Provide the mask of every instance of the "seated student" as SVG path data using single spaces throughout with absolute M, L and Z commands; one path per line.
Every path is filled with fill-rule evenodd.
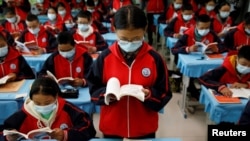
M 59 20 L 63 22 L 64 23 L 68 23 L 69 21 L 73 21 L 73 18 L 71 14 L 70 8 L 67 7 L 69 6 L 65 4 L 67 3 L 62 2 L 58 2 L 56 6 L 57 11 Z
M 214 18 L 216 15 L 215 9 L 216 3 L 216 1 L 214 0 L 205 0 L 204 6 L 201 7 L 200 10 L 198 10 L 196 14 L 199 15 L 206 14 L 210 16 L 210 18 Z
M 21 33 L 27 28 L 25 21 L 20 19 L 20 16 L 16 15 L 15 9 L 12 7 L 8 7 L 4 9 L 4 13 L 5 17 L 6 20 L 2 23 L 2 25 L 5 29 L 9 31 L 9 32 L 12 36 L 14 39 L 15 40 L 19 38 Z
M 229 3 L 225 1 L 225 2 L 220 3 L 217 7 L 218 12 L 216 13 L 218 13 L 212 20 L 212 28 L 217 35 L 221 38 L 224 38 L 227 33 L 230 29 L 230 26 L 231 28 L 233 22 L 230 16 L 229 17 L 230 11 L 230 3 Z
M 47 12 L 48 22 L 47 20 L 44 24 L 45 29 L 49 30 L 50 31 L 55 35 L 56 35 L 61 32 L 65 30 L 66 30 L 64 26 L 64 23 L 60 20 L 62 19 L 58 18 L 57 10 L 53 7 L 49 7 L 47 10 Z
M 237 125 L 241 125 L 248 126 L 249 128 L 250 124 L 250 100 L 249 100 L 246 105 L 243 111 L 237 124 Z
M 54 80 L 49 77 L 36 78 L 32 85 L 29 94 L 29 98 L 26 99 L 22 108 L 22 109 L 13 114 L 4 121 L 4 129 L 11 129 L 16 130 L 25 134 L 32 130 L 41 128 L 48 127 L 53 130 L 49 135 L 51 139 L 55 139 L 58 141 L 75 141 L 80 140 L 85 141 L 95 137 L 96 131 L 94 128 L 93 122 L 89 115 L 84 111 L 80 109 L 76 106 L 60 97 L 61 92 L 59 86 Z M 18 140 L 16 135 L 7 135 L 6 139 L 10 141 Z M 49 137 L 46 134 L 45 137 Z M 44 136 L 40 137 L 43 138 Z
M 85 10 L 89 11 L 92 15 L 93 22 L 94 21 L 96 21 L 101 22 L 102 20 L 102 16 L 101 15 L 95 7 L 95 4 L 94 0 L 87 0 L 86 3 L 86 5 Z
M 59 33 L 57 38 L 58 42 L 58 51 L 54 52 L 45 62 L 42 68 L 38 74 L 39 77 L 47 75 L 47 70 L 51 72 L 58 79 L 65 77 L 72 77 L 74 80 L 68 84 L 74 87 L 85 86 L 87 85 L 85 78 L 85 76 L 88 72 L 91 65 L 93 61 L 92 57 L 82 48 L 75 45 L 74 39 L 72 35 L 68 32 L 64 31 L 64 32 Z
M 2 33 L 6 39 L 7 40 L 7 44 L 13 46 L 15 44 L 14 39 L 11 34 L 10 34 L 8 30 L 6 30 L 1 24 L 0 26 L 0 33 Z
M 57 48 L 57 42 L 55 37 L 52 33 L 48 31 L 42 26 L 40 24 L 37 16 L 32 14 L 29 14 L 26 19 L 27 29 L 23 32 L 18 40 L 19 41 L 23 43 L 28 42 L 35 41 L 38 47 L 37 49 L 33 50 L 36 54 L 50 53 L 56 50 Z
M 228 86 L 228 85 L 233 88 L 250 88 L 250 45 L 245 45 L 240 48 L 237 55 L 233 55 L 226 57 L 223 63 L 220 67 L 211 70 L 199 77 L 199 82 L 208 88 L 211 88 L 217 91 L 226 96 L 231 96 L 232 94 L 232 90 L 231 92 Z
M 103 0 L 94 0 L 95 8 L 95 9 L 99 14 L 100 12 L 101 18 L 101 20 L 102 22 L 107 14 L 108 8 L 107 10 L 102 1 Z
M 109 47 L 107 43 L 99 32 L 95 31 L 93 27 L 91 25 L 91 13 L 87 11 L 80 11 L 77 16 L 77 24 L 78 28 L 73 34 L 74 39 L 76 42 L 76 46 L 78 46 L 84 48 L 88 53 L 93 54 L 91 53 L 96 53 L 97 51 L 101 51 Z
M 198 48 L 198 47 L 196 44 L 197 40 L 198 42 L 202 42 L 205 44 L 216 42 L 218 43 L 218 46 L 216 48 L 212 48 L 210 51 L 214 53 L 222 52 L 224 51 L 222 43 L 220 39 L 215 33 L 210 30 L 211 22 L 211 20 L 209 16 L 205 14 L 202 15 L 199 15 L 196 20 L 196 24 L 195 26 L 188 29 L 184 34 L 177 42 L 173 48 L 171 48 L 173 55 L 175 55 L 174 61 L 176 65 L 177 64 L 178 58 L 178 54 L 180 53 L 184 54 L 188 54 L 192 52 L 197 52 Z M 193 84 L 193 78 L 191 78 L 190 84 L 188 88 L 188 91 L 191 92 L 191 96 L 198 100 L 199 98 L 199 94 L 200 94 L 197 89 L 196 90 Z
M 225 47 L 229 50 L 228 55 L 237 54 L 237 50 L 243 45 L 250 45 L 250 37 L 249 39 L 250 33 L 250 12 L 248 12 L 244 15 L 244 19 L 238 26 L 237 24 L 237 28 L 234 29 L 229 32 L 225 35 L 224 42 Z
M 164 30 L 164 34 L 166 37 L 170 37 L 179 38 L 183 35 L 184 31 L 193 26 L 195 26 L 195 21 L 193 15 L 193 9 L 191 4 L 184 4 L 181 9 L 181 13 L 169 23 L 167 27 Z M 180 29 L 183 28 L 184 28 L 185 26 L 185 30 Z
M 180 14 L 180 11 L 183 5 L 183 0 L 173 0 L 173 3 L 170 5 L 168 7 L 165 14 L 166 23 L 169 24 L 173 18 L 174 20 L 175 16 L 176 18 L 179 12 Z
M 3 2 L 2 0 L 4 7 L 13 7 L 15 10 L 17 15 L 19 15 L 21 20 L 25 20 L 26 18 L 26 17 L 30 11 L 30 4 L 28 0 L 4 0 Z
M 0 73 L 0 78 L 4 77 L 4 76 L 8 75 L 11 77 L 10 81 L 12 81 L 24 79 L 34 79 L 35 77 L 35 76 L 32 70 L 28 64 L 23 56 L 13 47 L 7 44 L 7 40 L 5 36 L 0 32 L 0 62 L 1 66 Z

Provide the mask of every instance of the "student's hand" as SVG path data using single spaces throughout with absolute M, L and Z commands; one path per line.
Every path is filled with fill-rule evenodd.
M 219 51 L 218 47 L 219 46 L 216 45 L 212 46 L 210 49 L 209 47 L 209 51 L 213 52 L 214 53 L 218 53 Z
M 14 134 L 10 135 L 6 135 L 6 137 L 7 141 L 17 141 L 20 137 L 21 136 L 17 134 Z M 15 129 L 11 130 L 14 131 L 18 131 Z
M 188 48 L 189 52 L 197 52 L 198 50 L 198 46 L 195 44 L 189 47 Z
M 40 47 L 36 48 L 38 49 L 31 49 L 31 51 L 34 55 L 38 55 L 43 54 L 45 53 L 44 49 Z
M 88 47 L 88 53 L 93 54 L 91 53 L 96 53 L 97 49 L 96 47 Z
M 142 91 L 144 92 L 145 96 L 146 99 L 150 94 L 150 90 L 148 89 L 143 88 Z
M 57 139 L 55 140 L 62 141 L 64 138 L 64 131 L 63 130 L 59 128 L 55 128 L 55 130 L 54 128 L 51 134 L 50 132 L 50 137 L 51 135 L 52 139 Z
M 84 85 L 85 83 L 83 79 L 79 78 L 75 78 L 71 83 L 70 81 L 70 85 L 74 87 L 79 87 Z
M 8 79 L 8 82 L 13 81 L 15 81 L 17 76 L 16 77 L 16 73 L 10 73 L 7 75 L 11 78 Z
M 182 35 L 178 33 L 174 33 L 173 36 L 174 38 L 178 38 L 179 39 Z
M 225 96 L 231 97 L 232 95 L 232 91 L 227 87 L 224 88 L 219 91 L 219 92 Z
M 248 88 L 248 84 L 244 83 L 240 83 L 236 82 L 232 84 L 231 84 L 230 88 Z

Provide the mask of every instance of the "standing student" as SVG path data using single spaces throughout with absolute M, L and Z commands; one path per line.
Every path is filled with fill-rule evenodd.
M 96 132 L 93 125 L 93 121 L 87 113 L 76 106 L 59 97 L 60 93 L 60 89 L 57 83 L 52 79 L 48 77 L 36 78 L 31 87 L 29 94 L 29 98 L 26 99 L 23 106 L 21 110 L 18 111 L 9 117 L 4 121 L 4 129 L 11 129 L 16 130 L 25 134 L 32 130 L 41 128 L 48 127 L 53 130 L 52 133 L 49 134 L 52 139 L 56 139 L 58 141 L 75 141 L 80 140 L 84 141 L 89 140 L 95 136 Z M 7 140 L 12 141 L 18 139 L 13 135 L 6 136 Z
M 156 52 L 151 46 L 144 41 L 144 35 L 146 31 L 147 23 L 147 19 L 143 11 L 135 5 L 121 7 L 114 16 L 114 25 L 118 40 L 111 46 L 108 49 L 104 50 L 93 64 L 87 76 L 92 101 L 101 106 L 100 119 L 99 127 L 105 138 L 154 138 L 158 127 L 158 119 L 159 121 L 158 113 L 169 101 L 172 97 L 172 93 L 169 87 L 168 75 L 168 71 L 165 63 L 162 59 L 161 55 Z M 104 99 L 107 83 L 111 77 L 116 77 L 120 81 L 121 85 L 128 84 L 138 84 L 143 86 L 142 92 L 145 94 L 145 101 L 142 102 L 131 96 L 126 96 L 118 101 L 114 98 L 112 102 L 108 105 L 104 104 Z

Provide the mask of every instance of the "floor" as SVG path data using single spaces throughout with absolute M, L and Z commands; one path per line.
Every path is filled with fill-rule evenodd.
M 178 93 L 173 93 L 173 97 L 167 105 L 165 106 L 163 114 L 159 113 L 159 127 L 157 131 L 156 136 L 158 138 L 166 138 L 175 137 L 180 138 L 184 141 L 207 141 L 207 126 L 206 113 L 204 113 L 204 108 L 203 110 L 202 105 L 197 107 L 200 107 L 195 110 L 195 113 L 187 113 L 187 118 L 184 118 L 183 114 L 182 113 L 178 104 L 178 102 L 181 98 L 182 94 Z M 99 114 L 94 114 L 94 122 L 97 132 L 97 137 L 102 137 L 102 133 L 98 130 L 99 118 Z M 157 50 L 165 58 L 167 64 L 169 64 L 166 48 L 160 46 Z

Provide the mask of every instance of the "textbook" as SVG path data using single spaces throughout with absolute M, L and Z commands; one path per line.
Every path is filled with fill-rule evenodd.
M 55 74 L 53 74 L 48 70 L 46 71 L 48 76 L 54 79 L 58 84 L 63 84 L 61 85 L 66 84 L 67 84 L 73 81 L 74 79 L 71 77 L 63 77 L 59 79 L 58 79 L 53 75 Z
M 29 55 L 36 55 L 34 54 L 33 54 L 32 50 L 37 50 L 38 48 L 38 46 L 36 42 L 32 40 L 33 41 L 23 43 L 16 40 L 15 43 L 16 43 L 16 47 L 18 47 L 21 53 Z
M 213 95 L 215 98 L 217 102 L 226 104 L 227 102 L 228 104 L 231 103 L 232 104 L 233 103 L 238 104 L 236 103 L 241 103 L 241 100 L 237 97 L 228 97 L 221 94 L 215 90 L 211 89 L 208 89 L 209 93 Z
M 145 95 L 143 91 L 141 90 L 143 89 L 142 85 L 132 84 L 120 85 L 120 81 L 115 77 L 113 77 L 108 80 L 108 81 L 106 89 L 106 92 L 104 96 L 104 100 L 107 105 L 109 105 L 110 100 L 113 96 L 116 97 L 117 100 L 119 100 L 124 96 L 131 96 L 136 98 L 141 101 L 144 101 L 145 97 Z
M 239 89 L 234 88 L 230 88 L 230 89 L 233 93 L 232 97 L 244 98 L 249 99 L 250 97 L 250 89 L 242 88 L 237 88 Z
M 6 84 L 7 82 L 11 77 L 12 76 L 7 75 L 1 78 L 0 79 L 0 85 Z
M 12 130 L 3 130 L 3 134 L 4 136 L 9 135 L 17 135 L 18 138 L 33 139 L 50 139 L 50 137 L 49 133 L 52 133 L 53 129 L 52 131 L 49 127 L 44 127 L 46 128 L 35 129 L 31 131 L 26 134 L 16 131 Z
M 198 47 L 198 51 L 196 52 L 200 52 L 204 54 L 208 53 L 212 53 L 211 50 L 213 48 L 217 48 L 218 43 L 216 42 L 211 43 L 207 44 L 207 45 L 202 42 L 195 42 L 195 43 Z

